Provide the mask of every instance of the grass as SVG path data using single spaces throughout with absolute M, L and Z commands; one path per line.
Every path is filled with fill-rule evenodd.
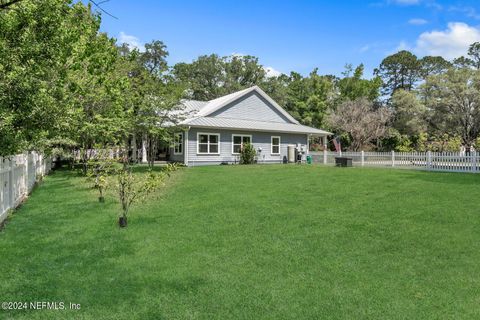
M 65 171 L 57 171 L 46 179 L 0 233 L 0 301 L 61 301 L 81 304 L 81 310 L 50 310 L 0 311 L 0 318 L 13 319 L 311 319 L 472 319 L 480 317 L 480 175 L 418 172 L 403 170 L 270 165 L 266 166 L 224 166 L 189 168 L 179 172 L 155 200 L 137 205 L 131 213 L 128 230 L 116 227 L 119 206 L 110 198 L 103 204 L 97 202 L 96 194 L 80 177 Z

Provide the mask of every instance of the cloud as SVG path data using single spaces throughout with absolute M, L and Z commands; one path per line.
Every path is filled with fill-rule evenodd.
M 408 23 L 412 25 L 423 25 L 428 23 L 428 21 L 424 19 L 418 18 L 413 18 L 409 20 Z
M 477 12 L 475 8 L 467 6 L 463 7 L 457 6 L 452 6 L 447 10 L 454 12 L 459 12 L 465 14 L 467 17 L 472 18 L 478 20 L 480 20 L 480 13 Z
M 247 56 L 247 54 L 236 52 L 234 52 L 229 56 L 234 57 L 243 57 Z
M 442 5 L 438 4 L 435 0 L 381 0 L 383 1 L 372 3 L 370 4 L 374 6 L 381 7 L 387 5 L 408 6 L 413 6 L 422 5 L 428 8 L 435 10 L 441 10 L 443 9 Z
M 365 45 L 359 49 L 359 52 L 362 53 L 369 51 L 371 49 L 371 45 L 367 45 L 369 44 Z
M 480 41 L 480 29 L 460 22 L 450 22 L 446 30 L 425 32 L 421 34 L 416 41 L 416 45 L 413 51 L 420 55 L 442 56 L 446 59 L 453 59 L 466 54 L 469 46 L 475 42 Z
M 121 31 L 118 38 L 118 43 L 121 44 L 125 43 L 132 49 L 136 48 L 140 51 L 144 51 L 144 45 L 137 36 L 129 35 Z
M 397 53 L 399 51 L 406 50 L 408 51 L 415 50 L 411 48 L 409 44 L 405 41 L 401 41 L 397 47 L 396 49 Z
M 263 67 L 266 73 L 266 76 L 269 77 L 277 77 L 281 75 L 283 73 L 277 70 L 272 67 L 268 66 L 269 67 Z
M 416 5 L 420 3 L 422 1 L 418 0 L 389 0 L 389 3 L 397 4 L 402 5 Z

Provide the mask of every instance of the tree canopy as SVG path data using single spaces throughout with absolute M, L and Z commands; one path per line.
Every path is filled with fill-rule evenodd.
M 203 55 L 189 63 L 185 62 L 169 65 L 167 44 L 155 39 L 145 44 L 144 50 L 133 49 L 100 31 L 101 16 L 87 3 L 64 0 L 24 0 L 1 2 L 8 8 L 0 11 L 0 126 L 0 157 L 28 150 L 43 150 L 65 148 L 82 152 L 94 146 L 120 146 L 129 150 L 136 150 L 138 142 L 145 139 L 153 146 L 159 141 L 170 141 L 172 127 L 181 120 L 180 113 L 171 111 L 180 108 L 179 99 L 184 98 L 206 101 L 255 85 L 260 87 L 302 124 L 333 131 L 344 139 L 344 147 L 355 149 L 361 147 L 402 149 L 407 145 L 427 149 L 439 145 L 458 145 L 445 142 L 455 140 L 469 146 L 476 145 L 480 134 L 478 105 L 479 101 L 480 43 L 473 43 L 465 55 L 449 61 L 439 56 L 418 57 L 405 49 L 385 57 L 372 76 L 366 75 L 364 65 L 353 66 L 348 63 L 340 76 L 325 74 L 316 67 L 305 75 L 295 71 L 274 76 L 268 73 L 258 57 L 247 55 L 221 56 L 215 53 Z M 366 134 L 369 141 L 358 137 L 357 125 L 376 118 L 382 125 L 381 134 Z M 357 123 L 339 124 L 348 118 Z

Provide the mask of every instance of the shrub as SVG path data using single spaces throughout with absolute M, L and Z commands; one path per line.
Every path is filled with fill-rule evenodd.
M 247 143 L 242 146 L 240 154 L 240 164 L 251 164 L 255 163 L 256 150 L 255 149 L 252 144 Z

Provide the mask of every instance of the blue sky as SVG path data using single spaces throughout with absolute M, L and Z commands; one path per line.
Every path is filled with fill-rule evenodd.
M 316 66 L 321 74 L 341 74 L 346 63 L 358 64 L 365 63 L 367 78 L 385 56 L 401 49 L 411 50 L 419 56 L 428 55 L 441 55 L 449 59 L 465 53 L 469 43 L 480 40 L 480 0 L 400 0 L 286 1 L 183 1 L 111 0 L 100 5 L 119 19 L 103 15 L 101 29 L 119 40 L 141 48 L 144 43 L 155 39 L 162 40 L 167 46 L 170 53 L 168 60 L 171 65 L 181 61 L 190 62 L 200 55 L 214 53 L 221 55 L 246 54 L 257 56 L 263 65 L 279 72 L 288 73 L 293 70 L 307 75 Z

